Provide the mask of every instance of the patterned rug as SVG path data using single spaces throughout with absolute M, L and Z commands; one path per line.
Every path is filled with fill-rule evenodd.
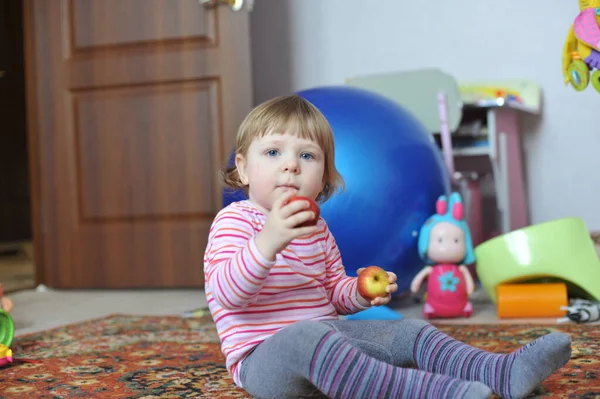
M 14 338 L 12 347 L 16 362 L 0 370 L 0 397 L 5 398 L 145 398 L 248 398 L 247 393 L 235 387 L 225 368 L 216 333 L 210 316 L 205 315 L 192 318 L 117 315 Z M 491 325 L 459 326 L 438 326 L 445 332 L 462 341 L 493 352 L 508 352 L 550 331 L 562 331 L 571 334 L 573 341 L 573 358 L 564 368 L 544 382 L 532 397 L 573 398 L 600 398 L 600 326 L 566 324 L 555 326 Z

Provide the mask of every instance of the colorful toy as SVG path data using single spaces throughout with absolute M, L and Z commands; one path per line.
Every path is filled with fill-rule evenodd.
M 552 283 L 548 282 L 546 283 L 528 284 L 526 283 L 502 284 L 497 287 L 497 313 L 499 318 L 540 318 L 561 317 L 565 316 L 566 312 L 563 308 L 568 305 L 568 294 L 566 282 L 558 282 Z
M 507 87 L 479 85 L 460 85 L 460 91 L 463 96 L 468 98 L 470 103 L 482 103 L 484 104 L 494 102 L 500 104 L 504 104 L 504 102 L 510 103 L 523 104 L 524 100 L 518 90 Z
M 575 19 L 568 32 L 563 51 L 563 73 L 566 85 L 570 83 L 578 92 L 583 90 L 588 86 L 590 79 L 595 90 L 600 93 L 600 0 L 579 0 L 580 12 Z
M 3 366 L 13 362 L 13 354 L 10 348 L 14 335 L 14 323 L 12 318 L 10 314 L 5 310 L 0 310 L 0 366 Z
M 566 317 L 558 320 L 560 322 L 572 321 L 578 323 L 583 323 L 594 322 L 600 320 L 600 302 L 594 302 L 587 300 L 579 299 L 575 299 L 570 302 L 568 306 L 562 307 L 567 313 Z
M 427 292 L 423 313 L 426 318 L 470 317 L 473 312 L 473 306 L 469 300 L 474 288 L 474 283 L 470 273 L 465 265 L 475 262 L 470 231 L 465 220 L 462 199 L 459 193 L 455 192 L 450 195 L 449 204 L 445 195 L 440 196 L 436 204 L 436 214 L 430 217 L 421 228 L 418 243 L 419 254 L 428 266 L 422 269 L 413 279 L 411 283 L 411 292 L 418 292 L 424 279 L 428 277 Z

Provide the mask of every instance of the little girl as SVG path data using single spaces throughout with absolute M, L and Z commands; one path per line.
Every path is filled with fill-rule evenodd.
M 207 301 L 219 335 L 228 370 L 237 385 L 259 398 L 316 397 L 359 398 L 488 398 L 494 392 L 505 398 L 522 398 L 570 359 L 570 336 L 558 333 L 547 334 L 509 354 L 493 354 L 454 340 L 423 320 L 340 320 L 338 316 L 352 314 L 372 306 L 386 305 L 397 288 L 395 274 L 388 273 L 390 283 L 387 296 L 368 302 L 357 293 L 357 279 L 346 275 L 339 250 L 325 220 L 319 218 L 314 226 L 307 222 L 316 218 L 307 201 L 289 201 L 293 195 L 307 196 L 324 203 L 344 182 L 335 167 L 334 140 L 331 128 L 323 115 L 312 104 L 296 95 L 275 98 L 256 107 L 242 123 L 238 133 L 234 167 L 228 169 L 224 176 L 227 186 L 245 189 L 249 199 L 230 204 L 216 215 L 210 231 L 204 261 Z M 349 217 L 348 228 L 356 228 Z

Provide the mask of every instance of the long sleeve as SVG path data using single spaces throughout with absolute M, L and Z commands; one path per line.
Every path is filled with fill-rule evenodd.
M 357 299 L 356 279 L 346 276 L 337 246 L 324 220 L 319 219 L 319 225 L 324 225 L 316 233 L 295 239 L 271 262 L 265 260 L 256 247 L 254 238 L 266 222 L 267 216 L 248 200 L 231 203 L 217 215 L 212 225 L 204 258 L 207 303 L 216 326 L 223 353 L 226 357 L 226 366 L 236 383 L 240 385 L 239 362 L 264 340 L 291 324 L 305 320 L 337 320 L 340 314 L 352 314 L 363 309 Z
M 210 231 L 204 259 L 205 284 L 216 302 L 225 309 L 232 309 L 243 308 L 252 303 L 257 297 L 271 269 L 275 262 L 267 260 L 256 247 L 254 238 L 256 234 L 253 224 L 242 213 L 230 208 L 221 211 L 215 219 Z
M 327 282 L 325 286 L 328 292 L 329 299 L 332 304 L 340 315 L 344 315 L 353 314 L 368 308 L 359 303 L 357 297 L 357 277 L 346 276 L 345 268 L 343 267 L 341 254 L 333 236 L 326 226 L 325 234 L 326 272 L 327 278 Z

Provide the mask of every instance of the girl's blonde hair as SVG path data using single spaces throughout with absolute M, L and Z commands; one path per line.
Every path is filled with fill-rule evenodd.
M 245 157 L 252 141 L 267 134 L 283 132 L 295 135 L 304 139 L 309 139 L 317 143 L 323 150 L 325 158 L 324 179 L 324 187 L 317 197 L 317 202 L 324 202 L 332 196 L 336 190 L 344 188 L 344 182 L 342 177 L 335 167 L 335 149 L 333 133 L 330 125 L 324 116 L 315 106 L 305 99 L 297 95 L 288 95 L 276 97 L 259 105 L 248 114 L 239 127 L 236 140 L 236 155 L 240 154 Z M 242 184 L 235 164 L 222 171 L 224 186 L 234 189 L 243 189 L 248 196 L 248 187 Z

